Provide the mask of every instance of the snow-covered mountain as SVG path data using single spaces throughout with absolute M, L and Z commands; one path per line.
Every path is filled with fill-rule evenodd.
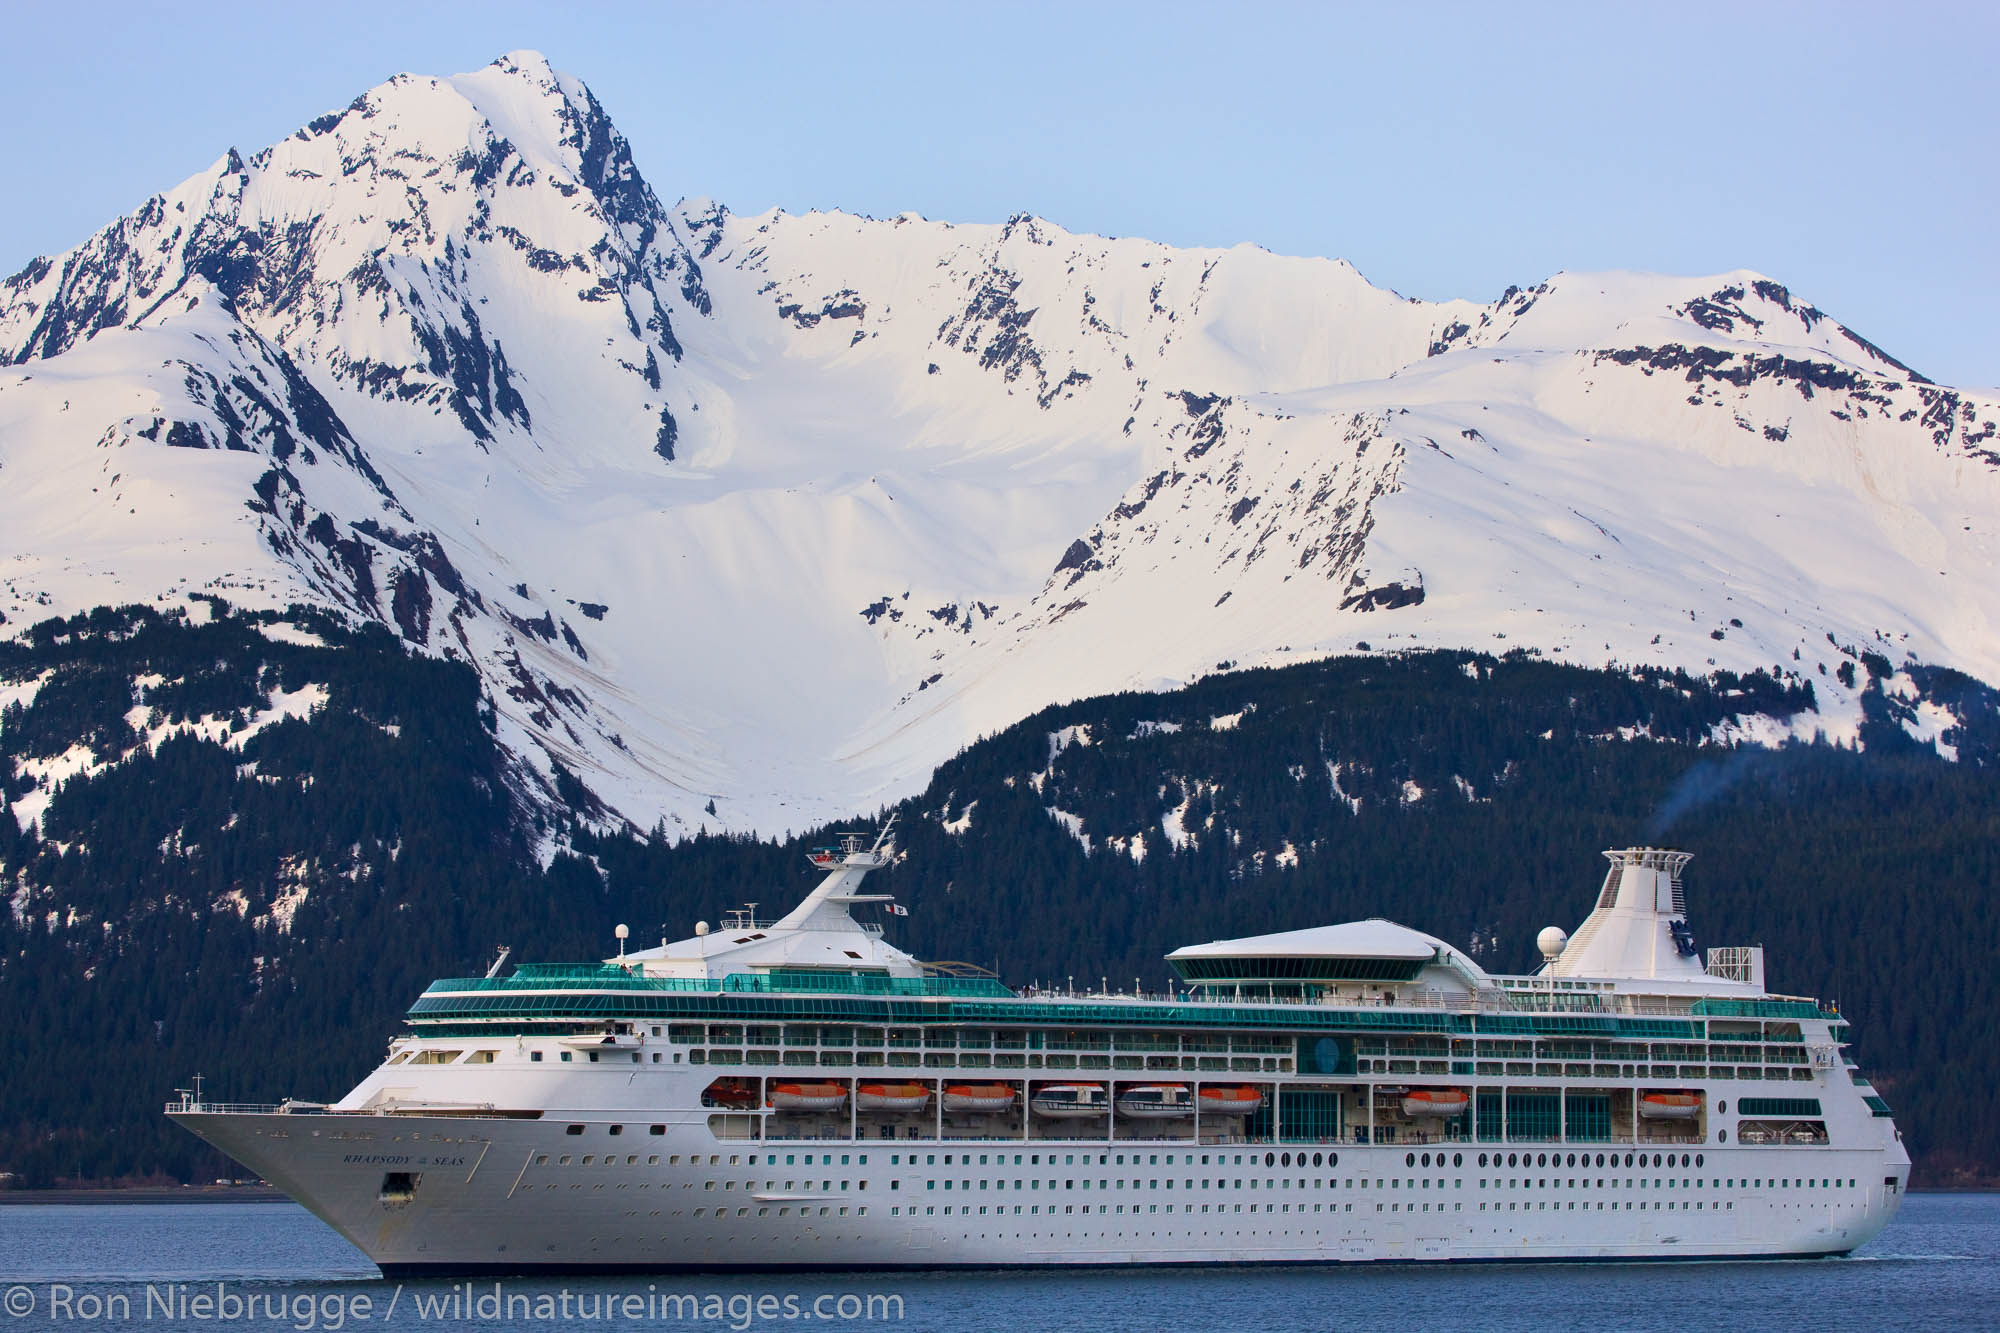
M 585 85 L 520 52 L 455 78 L 397 77 L 258 154 L 225 158 L 63 255 L 34 261 L 0 287 L 0 632 L 105 603 L 184 604 L 197 593 L 252 607 L 332 605 L 478 668 L 529 789 L 571 772 L 618 818 L 643 826 L 795 829 L 909 793 L 964 743 L 1059 700 L 1357 648 L 1526 646 L 1573 661 L 1800 673 L 1819 691 L 1818 728 L 1850 733 L 1858 710 L 1836 670 L 1859 650 L 2000 680 L 2000 399 L 1934 385 L 1765 277 L 1566 273 L 1488 304 L 1413 302 L 1371 285 L 1343 262 L 1075 235 L 1031 216 L 980 226 L 832 214 L 737 216 L 706 200 L 664 207 Z M 1930 738 L 1952 726 L 1949 710 L 1912 697 L 1908 727 Z

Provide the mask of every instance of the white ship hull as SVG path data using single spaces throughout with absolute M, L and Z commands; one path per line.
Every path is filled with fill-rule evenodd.
M 518 1120 L 452 1117 L 253 1114 L 189 1111 L 173 1118 L 307 1206 L 390 1275 L 632 1271 L 730 1271 L 1089 1265 L 1700 1259 L 1842 1255 L 1869 1241 L 1894 1216 L 1908 1168 L 1900 1153 L 1835 1148 L 1702 1148 L 1703 1167 L 1477 1169 L 1476 1150 L 1537 1145 L 1444 1145 L 1461 1165 L 1410 1168 L 1407 1145 L 1335 1145 L 1337 1167 L 1264 1166 L 1273 1145 L 1194 1145 L 1187 1141 L 724 1141 L 708 1133 L 704 1112 L 657 1135 L 608 1137 L 604 1121 Z M 383 1200 L 385 1177 L 398 1172 L 415 1177 L 408 1201 Z M 1151 1161 L 1205 1151 L 1219 1164 L 1164 1166 Z M 966 1165 L 904 1165 L 948 1153 Z M 1076 1166 L 1086 1148 L 1105 1165 Z M 821 1157 L 811 1168 L 779 1159 Z

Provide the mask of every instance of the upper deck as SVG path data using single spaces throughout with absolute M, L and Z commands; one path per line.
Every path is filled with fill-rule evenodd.
M 839 1021 L 901 1025 L 977 1023 L 1013 1026 L 1419 1032 L 1471 1035 L 1595 1035 L 1643 1039 L 1705 1040 L 1707 1019 L 1790 1021 L 1839 1018 L 1810 999 L 1778 996 L 1651 995 L 1620 991 L 1605 983 L 1555 982 L 1541 978 L 1495 978 L 1504 984 L 1455 996 L 1394 986 L 1366 1003 L 1339 998 L 1265 996 L 1252 1001 L 1198 994 L 1018 993 L 993 980 L 777 970 L 716 978 L 650 977 L 613 964 L 525 967 L 505 978 L 466 978 L 435 981 L 408 1012 L 414 1025 L 534 1026 L 613 1019 L 694 1019 L 756 1022 Z

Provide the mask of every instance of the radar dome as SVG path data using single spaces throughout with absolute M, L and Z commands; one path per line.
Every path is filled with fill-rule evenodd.
M 1546 961 L 1553 962 L 1564 950 L 1568 941 L 1567 933 L 1559 927 L 1551 926 L 1540 931 L 1537 937 L 1537 947 Z
M 695 936 L 700 937 L 705 936 L 709 933 L 710 927 L 706 921 L 697 921 L 695 925 Z

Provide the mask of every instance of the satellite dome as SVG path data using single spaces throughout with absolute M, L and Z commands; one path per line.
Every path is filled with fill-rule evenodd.
M 1553 962 L 1564 950 L 1568 941 L 1568 934 L 1558 926 L 1549 926 L 1540 931 L 1537 937 L 1537 946 L 1545 961 Z

